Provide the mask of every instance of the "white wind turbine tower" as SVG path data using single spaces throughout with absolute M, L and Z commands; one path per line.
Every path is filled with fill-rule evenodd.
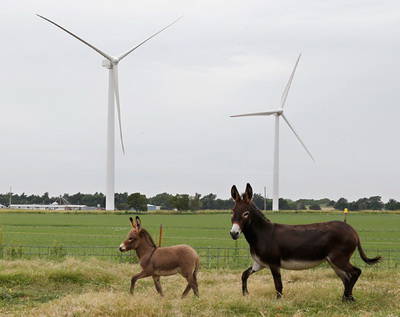
M 114 210 L 115 182 L 115 106 L 114 102 L 116 101 L 117 107 L 117 113 L 119 125 L 119 131 L 122 149 L 123 153 L 125 154 L 124 142 L 123 141 L 121 119 L 118 78 L 118 65 L 120 61 L 139 47 L 178 21 L 181 17 L 177 19 L 159 31 L 155 33 L 124 53 L 118 57 L 115 57 L 107 54 L 89 43 L 68 30 L 47 18 L 37 14 L 37 16 L 49 22 L 74 37 L 94 50 L 105 58 L 103 61 L 102 66 L 109 70 L 108 97 L 108 109 L 107 132 L 107 151 L 106 164 L 107 168 L 106 173 L 106 210 Z
M 281 97 L 281 103 L 278 109 L 271 110 L 264 112 L 252 113 L 230 116 L 233 117 L 258 116 L 264 116 L 275 115 L 275 126 L 274 149 L 273 178 L 273 203 L 272 210 L 277 211 L 279 210 L 279 121 L 280 117 L 282 117 L 296 137 L 313 161 L 314 161 L 314 158 L 292 126 L 284 114 L 284 108 L 286 101 L 293 79 L 297 66 L 301 57 L 300 53 L 296 62 L 288 82 L 285 88 Z

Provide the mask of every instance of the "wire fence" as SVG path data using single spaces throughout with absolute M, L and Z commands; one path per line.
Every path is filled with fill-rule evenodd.
M 98 246 L 87 247 L 77 246 L 64 246 L 60 245 L 46 246 L 12 245 L 0 245 L 0 259 L 5 259 L 9 260 L 18 259 L 25 259 L 42 258 L 54 260 L 61 260 L 67 257 L 92 257 L 126 263 L 138 263 L 136 253 L 131 251 L 122 254 L 116 247 Z M 201 266 L 204 268 L 233 268 L 245 268 L 253 263 L 248 248 L 236 247 L 237 248 L 227 247 L 194 247 L 200 256 Z M 377 266 L 381 268 L 400 268 L 400 250 L 390 249 L 367 249 L 366 251 L 369 256 L 381 255 L 384 259 Z M 362 267 L 368 266 L 360 259 L 356 251 L 352 259 L 352 263 L 357 266 Z

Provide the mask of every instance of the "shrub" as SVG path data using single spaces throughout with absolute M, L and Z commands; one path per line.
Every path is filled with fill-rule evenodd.
M 309 207 L 310 210 L 321 210 L 321 208 L 319 204 L 311 204 Z

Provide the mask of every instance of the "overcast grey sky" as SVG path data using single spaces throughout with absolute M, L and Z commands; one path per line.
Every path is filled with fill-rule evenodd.
M 273 117 L 229 118 L 230 114 L 263 111 L 276 107 L 298 54 L 303 53 L 288 99 L 286 114 L 317 160 L 314 164 L 286 126 L 281 124 L 281 196 L 291 198 L 347 197 L 351 199 L 378 194 L 384 197 L 400 199 L 399 99 L 400 5 L 399 1 L 244 1 L 192 0 L 152 1 L 21 1 L 1 0 L 0 7 L 1 70 L 0 141 L 0 192 L 7 192 L 11 184 L 15 192 L 37 193 L 92 192 L 105 190 L 105 175 L 107 72 L 101 67 L 102 57 L 75 39 L 34 15 L 38 13 L 56 21 L 108 53 L 118 55 L 181 15 L 183 19 L 122 61 L 119 68 L 123 127 L 127 152 L 125 157 L 116 141 L 116 191 L 141 192 L 151 195 L 161 192 L 180 193 L 216 193 L 221 197 L 228 197 L 232 183 L 243 189 L 248 181 L 256 192 L 262 192 L 264 184 L 272 192 Z

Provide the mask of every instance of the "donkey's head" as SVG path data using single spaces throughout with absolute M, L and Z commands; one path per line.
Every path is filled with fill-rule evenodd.
M 128 251 L 137 248 L 139 244 L 140 240 L 140 233 L 142 229 L 140 219 L 137 215 L 135 221 L 130 216 L 130 221 L 132 228 L 129 233 L 126 240 L 121 243 L 118 249 L 122 252 Z
M 239 238 L 240 234 L 243 230 L 243 229 L 249 221 L 250 212 L 255 208 L 251 201 L 253 196 L 253 191 L 251 185 L 247 182 L 245 193 L 241 196 L 237 189 L 235 185 L 232 186 L 231 191 L 231 195 L 235 203 L 233 210 L 231 221 L 232 223 L 232 228 L 230 232 L 231 237 L 235 240 Z

